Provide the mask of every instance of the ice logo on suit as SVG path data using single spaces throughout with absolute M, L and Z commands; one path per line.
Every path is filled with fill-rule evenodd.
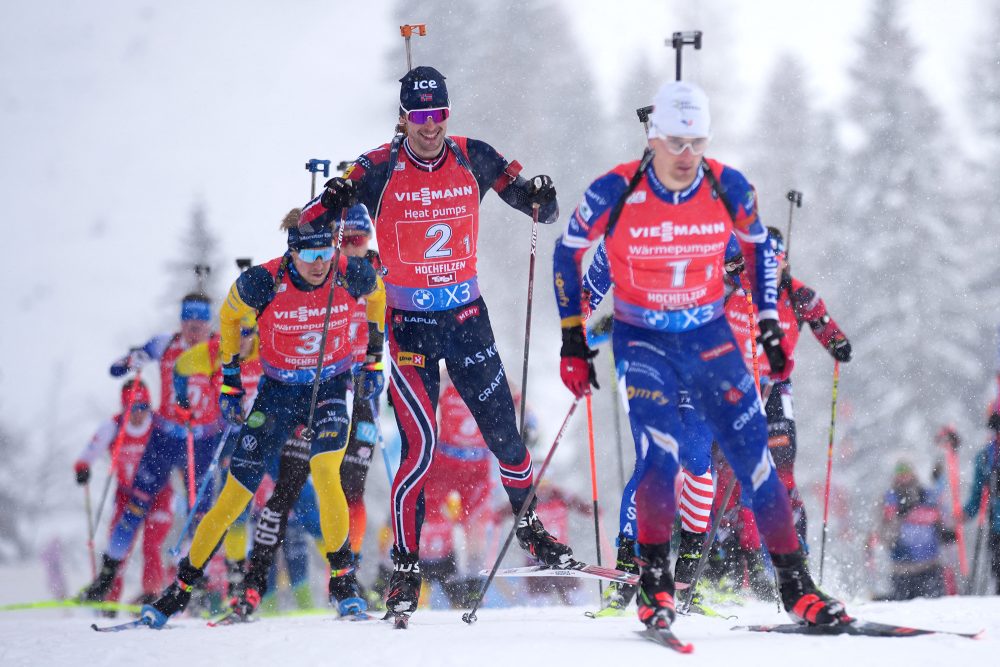
M 427 309 L 434 304 L 434 296 L 430 291 L 421 289 L 414 292 L 412 299 L 413 304 L 420 309 Z

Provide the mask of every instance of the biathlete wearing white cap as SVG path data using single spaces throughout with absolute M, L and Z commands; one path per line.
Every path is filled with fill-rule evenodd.
M 668 628 L 674 619 L 674 585 L 669 566 L 669 544 L 676 507 L 674 484 L 684 443 L 677 440 L 683 429 L 678 409 L 680 390 L 689 390 L 692 406 L 706 422 L 746 490 L 751 493 L 758 524 L 779 573 L 783 603 L 791 615 L 808 623 L 837 623 L 847 618 L 842 604 L 820 593 L 811 580 L 794 530 L 789 499 L 767 450 L 767 429 L 760 398 L 724 316 L 724 254 L 731 232 L 753 244 L 760 261 L 755 292 L 760 308 L 760 327 L 764 341 L 781 339 L 776 317 L 777 265 L 764 228 L 756 215 L 754 190 L 738 171 L 703 156 L 711 133 L 707 96 L 696 86 L 685 81 L 666 84 L 655 97 L 649 143 L 655 155 L 630 194 L 626 191 L 639 163 L 619 165 L 590 185 L 554 249 L 554 286 L 563 329 L 562 380 L 578 397 L 588 392 L 593 376 L 592 353 L 586 343 L 581 324 L 581 260 L 587 248 L 604 236 L 615 290 L 613 346 L 621 383 L 625 384 L 633 433 L 647 443 L 645 465 L 636 493 L 637 526 L 641 575 L 638 605 L 640 619 L 651 628 Z M 768 352 L 774 367 L 780 360 L 780 348 Z M 620 201 L 618 220 L 608 220 Z

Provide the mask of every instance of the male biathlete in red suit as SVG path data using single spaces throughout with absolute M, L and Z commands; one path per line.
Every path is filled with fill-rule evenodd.
M 416 67 L 401 79 L 400 120 L 405 131 L 388 143 L 361 155 L 345 177 L 330 180 L 321 201 L 303 210 L 302 224 L 358 199 L 374 215 L 386 289 L 388 349 L 391 363 L 390 392 L 402 441 L 401 463 L 391 489 L 394 570 L 387 593 L 387 610 L 395 615 L 415 611 L 420 585 L 418 547 L 424 511 L 423 489 L 438 439 L 435 413 L 439 394 L 439 363 L 443 358 L 457 390 L 471 410 L 491 452 L 498 460 L 502 484 L 516 514 L 526 500 L 532 481 L 532 460 L 519 435 L 512 398 L 503 364 L 499 358 L 486 304 L 480 295 L 476 267 L 480 201 L 491 188 L 511 207 L 530 215 L 533 203 L 539 205 L 539 221 L 548 224 L 557 220 L 558 208 L 551 177 L 538 176 L 529 181 L 519 176 L 520 164 L 508 161 L 486 142 L 446 135 L 450 106 L 444 76 L 432 67 Z M 532 508 L 516 528 L 519 544 L 544 563 L 558 566 L 570 563 L 572 551 L 548 534 Z

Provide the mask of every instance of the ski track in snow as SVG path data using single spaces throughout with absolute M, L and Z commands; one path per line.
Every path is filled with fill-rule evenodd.
M 561 607 L 482 609 L 477 623 L 468 627 L 461 619 L 461 611 L 420 610 L 412 617 L 409 630 L 399 631 L 380 621 L 349 623 L 318 616 L 267 618 L 250 625 L 208 628 L 203 620 L 184 618 L 172 622 L 172 629 L 157 631 L 145 629 L 109 634 L 94 633 L 89 626 L 93 622 L 104 625 L 125 620 L 97 619 L 87 611 L 0 612 L 0 665 L 162 665 L 192 667 L 238 664 L 242 666 L 289 664 L 383 665 L 509 667 L 512 661 L 527 660 L 530 664 L 583 665 L 684 663 L 714 665 L 737 663 L 742 667 L 784 664 L 830 664 L 831 658 L 854 667 L 869 665 L 943 665 L 959 661 L 982 665 L 995 664 L 1000 628 L 1000 597 L 923 600 L 900 603 L 852 603 L 848 610 L 865 619 L 937 629 L 969 631 L 987 629 L 981 640 L 944 636 L 906 638 L 816 637 L 769 635 L 729 630 L 735 624 L 787 622 L 774 605 L 758 603 L 723 608 L 739 616 L 738 622 L 694 616 L 680 618 L 674 628 L 682 640 L 695 643 L 695 653 L 684 657 L 639 638 L 634 632 L 642 627 L 635 618 L 587 619 L 583 608 Z

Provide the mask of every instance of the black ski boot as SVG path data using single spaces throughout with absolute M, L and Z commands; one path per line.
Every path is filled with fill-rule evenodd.
M 102 556 L 103 562 L 96 579 L 85 589 L 81 593 L 79 597 L 80 601 L 93 602 L 100 602 L 105 601 L 112 588 L 120 566 L 123 561 L 112 559 L 106 554 Z
M 612 582 L 604 591 L 602 602 L 602 609 L 611 609 L 622 610 L 626 609 L 636 593 L 637 587 L 633 585 L 616 582 Z M 639 567 L 635 560 L 635 540 L 619 535 L 616 565 L 617 569 L 630 573 L 639 573 Z
M 150 628 L 162 628 L 170 617 L 184 610 L 190 601 L 193 589 L 203 576 L 203 571 L 191 565 L 190 560 L 186 556 L 179 564 L 176 580 L 168 586 L 158 599 L 151 604 L 142 606 L 141 617 Z
M 781 599 L 786 612 L 797 622 L 810 625 L 834 625 L 847 623 L 853 620 L 846 612 L 844 604 L 820 591 L 813 581 L 807 569 L 804 556 L 800 549 L 788 554 L 771 554 L 772 561 L 778 572 Z
M 669 629 L 676 616 L 674 596 L 674 581 L 670 572 L 670 544 L 668 543 L 649 545 L 639 544 L 640 579 L 637 602 L 639 619 L 648 627 L 656 629 Z
M 536 501 L 533 500 L 531 508 L 522 518 L 517 526 L 516 535 L 520 547 L 543 564 L 556 568 L 564 568 L 573 564 L 572 549 L 568 546 L 559 542 L 550 534 L 546 531 L 541 521 L 535 512 Z
M 679 549 L 674 571 L 674 580 L 681 596 L 688 600 L 691 605 L 699 606 L 701 602 L 700 597 L 694 590 L 689 589 L 694 580 L 695 574 L 702 557 L 702 551 L 705 540 L 705 533 L 696 533 L 681 529 Z
M 327 553 L 327 558 L 330 565 L 329 598 L 331 605 L 335 607 L 341 616 L 363 616 L 367 609 L 367 603 L 361 591 L 356 578 L 356 570 L 354 556 L 349 548 L 345 547 L 335 553 Z
M 245 586 L 246 572 L 247 563 L 245 559 L 236 561 L 227 560 L 225 562 L 227 570 L 227 598 L 231 599 L 240 597 Z
M 421 588 L 421 575 L 419 561 L 419 556 L 417 552 L 401 552 L 394 545 L 391 554 L 394 567 L 388 585 L 385 602 L 387 611 L 387 618 L 399 615 L 407 615 L 416 610 Z

